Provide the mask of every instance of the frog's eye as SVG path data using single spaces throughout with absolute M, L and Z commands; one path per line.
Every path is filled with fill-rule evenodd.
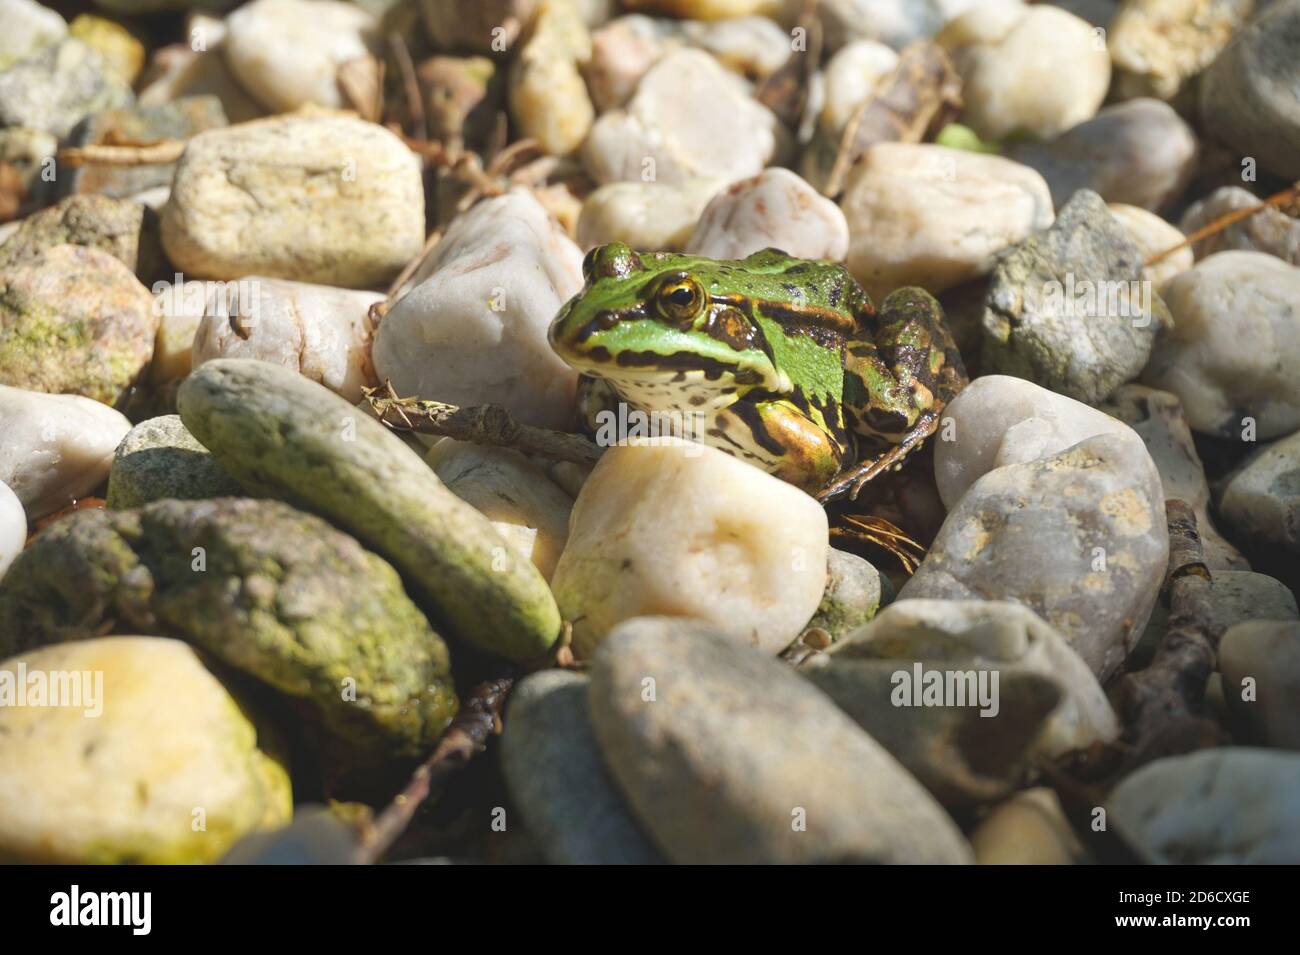
M 659 309 L 663 315 L 673 321 L 688 322 L 694 319 L 699 313 L 705 298 L 704 290 L 697 280 L 689 276 L 680 276 L 665 282 L 660 288 L 657 295 L 657 302 Z

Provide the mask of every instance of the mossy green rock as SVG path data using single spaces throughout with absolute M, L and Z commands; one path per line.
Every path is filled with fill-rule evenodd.
M 37 258 L 47 249 L 66 244 L 99 249 L 115 257 L 145 281 L 164 272 L 157 214 L 139 202 L 98 195 L 78 195 L 69 197 L 24 219 L 16 232 L 0 246 L 0 268 Z
M 0 681 L 15 689 L 20 681 L 28 686 L 28 696 L 0 707 L 0 856 L 2 862 L 85 864 L 213 862 L 245 834 L 286 824 L 293 812 L 289 775 L 254 721 L 190 647 L 178 641 L 151 637 L 122 636 L 81 641 L 42 649 L 0 662 Z M 39 704 L 31 695 L 35 674 L 44 674 L 51 687 L 77 688 L 80 699 L 60 692 L 59 705 Z
M 107 494 L 108 508 L 127 509 L 167 498 L 189 500 L 242 495 L 242 488 L 221 466 L 206 448 L 187 431 L 178 415 L 165 415 L 141 422 L 128 433 L 117 448 L 111 468 Z
M 132 511 L 81 510 L 41 532 L 14 563 L 0 586 L 0 657 L 41 645 L 92 637 L 108 632 L 142 632 L 181 638 L 299 702 L 340 756 L 416 754 L 438 738 L 457 707 L 445 645 L 407 595 L 393 567 L 320 519 L 279 502 L 224 497 L 213 501 L 160 501 Z
M 452 635 L 487 652 L 519 660 L 534 658 L 552 646 L 560 631 L 560 614 L 545 580 L 529 560 L 517 555 L 482 514 L 447 489 L 422 459 L 380 423 L 324 387 L 288 369 L 254 360 L 220 359 L 204 363 L 180 386 L 177 405 L 185 425 L 249 491 L 276 497 L 321 514 L 391 561 L 417 590 Z

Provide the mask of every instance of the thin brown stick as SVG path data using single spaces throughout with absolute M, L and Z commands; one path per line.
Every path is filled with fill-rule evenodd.
M 484 749 L 490 736 L 500 733 L 502 709 L 514 682 L 513 678 L 501 678 L 476 685 L 465 698 L 460 711 L 443 735 L 429 758 L 418 767 L 405 787 L 379 815 L 363 835 L 357 848 L 356 859 L 359 864 L 373 864 L 381 858 L 403 833 L 420 807 L 430 796 L 438 793 L 448 780 L 466 766 L 476 754 Z
M 1256 205 L 1225 214 L 1186 236 L 1184 240 L 1152 256 L 1144 264 L 1145 268 L 1158 263 L 1179 250 L 1213 235 L 1270 207 L 1283 207 L 1300 198 L 1300 181 L 1291 186 L 1267 198 Z
M 70 147 L 57 151 L 57 163 L 75 168 L 87 164 L 122 166 L 163 165 L 176 162 L 184 152 L 186 140 L 161 140 L 155 143 L 140 145 L 113 145 L 95 144 L 79 147 Z
M 423 98 L 415 68 L 408 46 L 400 32 L 392 31 L 388 36 L 387 40 L 400 73 L 411 125 L 413 129 L 411 135 L 418 140 L 426 140 L 428 136 L 428 128 Z
M 383 423 L 394 429 L 449 437 L 478 444 L 512 448 L 521 452 L 584 465 L 594 465 L 604 450 L 583 436 L 520 424 L 503 408 L 491 404 L 464 408 L 440 402 L 398 396 L 389 380 L 380 388 L 363 390 L 375 413 Z

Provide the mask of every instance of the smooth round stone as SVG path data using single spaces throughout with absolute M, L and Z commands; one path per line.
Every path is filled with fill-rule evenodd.
M 1158 254 L 1182 243 L 1184 237 L 1181 231 L 1158 215 L 1140 207 L 1110 201 L 1108 210 L 1125 228 L 1136 245 L 1144 262 Z M 1191 268 L 1195 262 L 1191 246 L 1184 246 L 1161 261 L 1143 269 L 1143 278 L 1151 283 L 1156 292 L 1160 292 L 1172 277 Z
M 609 183 L 594 190 L 583 203 L 576 229 L 577 245 L 585 249 L 618 241 L 640 251 L 678 251 L 684 248 L 691 237 L 704 210 L 720 185 L 716 180 L 691 180 L 680 184 L 669 185 L 656 182 L 633 181 Z
M 1056 7 L 1045 4 L 1032 6 L 997 5 L 989 9 L 977 6 L 948 23 L 936 38 L 952 55 L 954 63 L 964 82 L 962 122 L 974 129 L 981 139 L 998 141 L 1016 134 L 1030 134 L 1042 138 L 1053 136 L 1092 117 L 1103 102 L 1110 82 L 1111 64 L 1105 45 L 1089 23 Z M 1065 61 L 1071 64 L 1069 71 L 1060 69 Z
M 871 40 L 859 40 L 847 44 L 838 50 L 827 63 L 825 70 L 826 97 L 818 118 L 820 126 L 827 131 L 836 134 L 841 133 L 859 107 L 870 97 L 879 81 L 887 75 L 898 65 L 898 54 L 886 44 Z
M 0 687 L 31 678 L 40 672 L 50 679 L 66 674 L 75 688 L 88 690 L 81 703 L 94 696 L 95 705 L 0 705 L 0 757 L 7 769 L 0 779 L 0 856 L 10 861 L 71 864 L 213 862 L 244 834 L 285 824 L 293 814 L 289 775 L 243 709 L 188 646 L 178 641 L 149 637 L 123 636 L 87 640 L 27 653 L 0 663 Z
M 194 13 L 189 19 L 191 43 L 166 47 L 156 52 L 152 60 L 149 75 L 154 77 L 142 86 L 138 98 L 140 107 L 158 107 L 186 97 L 210 95 L 218 99 L 229 123 L 239 123 L 265 116 L 267 111 L 256 102 L 236 80 L 226 62 L 221 46 L 225 31 L 224 21 Z M 193 49 L 196 40 L 202 43 L 203 49 Z
M 1038 170 L 1047 182 L 1056 206 L 1061 208 L 1080 188 L 1095 191 L 1107 201 L 1125 203 L 1148 209 L 1159 209 L 1176 201 L 1195 172 L 1198 150 L 1195 133 L 1167 103 L 1145 97 L 1109 106 L 1049 141 L 1019 144 L 1008 149 L 1007 157 Z
M 595 118 L 595 111 L 579 67 L 591 58 L 591 39 L 586 26 L 571 0 L 541 0 L 526 40 L 510 67 L 508 89 L 511 112 L 521 136 L 535 139 L 544 153 L 560 156 L 570 154 L 582 144 Z
M 571 518 L 569 539 L 551 581 L 564 618 L 573 622 L 573 652 L 585 660 L 616 625 L 631 617 L 656 614 L 699 618 L 739 642 L 775 656 L 797 637 L 817 609 L 826 584 L 828 525 L 824 510 L 806 493 L 728 454 L 703 445 L 663 438 L 652 443 L 631 443 L 607 449 L 576 499 Z
M 241 486 L 224 471 L 210 453 L 186 430 L 178 415 L 169 415 L 147 420 L 133 427 L 116 449 L 109 477 L 106 506 L 116 509 L 137 507 L 161 499 L 199 500 L 208 498 L 243 495 Z
M 63 38 L 67 33 L 67 24 L 59 13 L 32 0 L 0 0 L 0 18 L 6 26 L 0 37 L 0 70 L 6 69 L 15 63 Z
M 363 399 L 363 388 L 377 385 L 370 355 L 374 326 L 369 317 L 369 308 L 386 297 L 380 293 L 330 287 L 250 275 L 235 286 L 220 288 L 194 331 L 192 360 L 195 367 L 215 358 L 248 358 L 274 363 L 294 370 L 354 403 Z
M 1169 321 L 1165 303 L 1142 280 L 1143 259 L 1129 232 L 1112 216 L 1098 194 L 1082 189 L 1061 209 L 1053 226 L 1020 242 L 1000 256 L 984 300 L 982 370 L 1027 378 L 1052 390 L 1092 405 L 1105 400 L 1117 387 L 1137 377 L 1148 360 L 1159 327 Z
M 970 839 L 976 862 L 981 865 L 1070 865 L 1087 863 L 1087 856 L 1065 815 L 1055 791 L 1047 787 L 1038 787 L 1020 792 L 998 805 L 983 818 L 971 834 Z
M 424 459 L 448 488 L 489 518 L 497 532 L 548 579 L 553 573 L 568 536 L 568 523 L 574 500 L 550 480 L 538 466 L 513 449 L 478 445 L 446 438 L 436 442 Z
M 1219 513 L 1236 537 L 1244 542 L 1272 544 L 1300 554 L 1300 431 L 1257 450 L 1225 479 L 1218 499 Z
M 683 48 L 667 54 L 646 72 L 626 108 L 609 110 L 594 123 L 581 151 L 585 167 L 599 183 L 632 180 L 680 183 L 697 177 L 730 181 L 758 174 L 776 156 L 784 134 L 774 114 L 751 97 L 746 84 L 704 51 Z
M 397 136 L 382 127 L 347 115 L 290 115 L 203 132 L 190 139 L 177 167 L 170 198 L 162 213 L 162 240 L 169 259 L 190 278 L 233 279 L 257 275 L 354 288 L 387 284 L 424 245 L 424 200 L 420 161 Z
M 792 35 L 771 19 L 759 16 L 744 16 L 712 22 L 686 21 L 681 24 L 680 35 L 683 41 L 706 51 L 726 67 L 751 80 L 761 80 L 775 73 L 791 55 Z
M 1243 27 L 1255 11 L 1255 0 L 1126 0 L 1111 23 L 1107 38 L 1108 49 L 1116 71 L 1115 86 L 1120 99 L 1153 96 L 1163 100 L 1171 100 L 1187 81 L 1211 64 L 1237 31 Z
M 73 395 L 53 395 L 0 385 L 0 480 L 16 494 L 32 521 L 62 508 L 93 491 L 108 476 L 114 450 L 132 426 L 125 416 L 95 400 Z
M 59 245 L 71 245 L 97 249 L 112 255 L 138 276 L 147 277 L 161 266 L 156 218 L 139 202 L 98 195 L 73 195 L 24 218 L 18 230 L 0 248 L 0 270 L 17 263 L 39 258 L 42 253 Z
M 618 17 L 591 33 L 592 47 L 590 60 L 582 70 L 593 102 L 600 113 L 622 107 L 630 100 L 642 78 L 650 68 L 669 48 L 677 45 L 672 26 L 668 22 L 634 14 Z
M 737 182 L 715 196 L 704 210 L 685 248 L 686 252 L 718 259 L 740 259 L 766 248 L 777 248 L 797 258 L 843 261 L 849 245 L 849 230 L 843 212 L 795 173 L 783 168 L 770 168 L 753 178 Z
M 571 424 L 577 374 L 558 357 L 547 341 L 549 325 L 563 304 L 583 287 L 582 253 L 527 191 L 517 190 L 500 197 L 484 200 L 456 219 L 413 277 L 411 290 L 400 297 L 384 317 L 375 336 L 373 359 L 379 380 L 390 379 L 399 393 L 465 406 L 492 404 L 504 407 L 523 423 L 562 430 Z
M 179 381 L 188 375 L 192 369 L 193 344 L 200 323 L 210 308 L 215 308 L 214 297 L 222 283 L 182 280 L 174 283 L 163 281 L 156 282 L 152 289 L 154 295 L 153 312 L 160 317 L 150 374 L 151 382 L 157 386 Z
M 553 644 L 560 631 L 560 618 L 547 584 L 530 562 L 517 558 L 485 517 L 446 488 L 420 457 L 380 423 L 325 388 L 288 369 L 256 360 L 218 359 L 198 367 L 180 387 L 176 401 L 184 425 L 243 486 L 256 493 L 280 497 L 320 513 L 392 562 L 453 635 L 490 653 L 524 661 L 539 656 Z
M 944 0 L 822 0 L 816 11 L 822 23 L 828 48 L 834 50 L 856 41 L 865 40 L 879 41 L 895 49 L 901 49 L 911 42 L 931 37 L 943 24 L 947 16 L 944 9 Z M 797 14 L 798 9 L 796 5 L 792 10 Z
M 219 862 L 223 865 L 356 865 L 358 836 L 356 828 L 331 809 L 308 804 L 297 806 L 292 823 L 285 827 L 253 833 L 237 842 Z
M 1217 252 L 1234 250 L 1263 252 L 1300 267 L 1300 221 L 1273 207 L 1266 207 L 1214 234 L 1193 243 L 1191 247 L 1197 259 L 1203 259 Z M 1231 213 L 1258 206 L 1260 199 L 1246 189 L 1235 186 L 1225 186 L 1189 206 L 1179 223 L 1180 230 L 1188 235 Z
M 146 54 L 145 46 L 133 33 L 120 23 L 97 15 L 83 13 L 78 15 L 70 22 L 68 31 L 70 36 L 81 40 L 99 52 L 104 59 L 108 72 L 120 81 L 129 85 L 135 81 L 145 66 Z
M 1300 311 L 1292 304 L 1300 298 L 1300 269 L 1265 253 L 1232 251 L 1214 254 L 1169 281 L 1163 294 L 1173 319 L 1173 327 L 1159 337 L 1141 381 L 1145 384 L 1175 393 L 1182 401 L 1190 426 L 1197 432 L 1241 441 L 1247 428 L 1259 439 L 1276 438 L 1300 429 Z
M 0 269 L 0 383 L 42 392 L 79 394 L 111 405 L 119 401 L 150 361 L 159 317 L 153 314 L 150 293 L 121 261 L 98 249 L 58 244 L 35 257 Z
M 270 112 L 291 112 L 308 103 L 335 109 L 347 106 L 336 77 L 339 67 L 349 61 L 381 52 L 378 23 L 373 15 L 357 5 L 336 0 L 253 0 L 234 11 L 226 20 L 227 32 L 222 48 L 231 71 L 254 98 Z
M 1062 452 L 990 470 L 971 485 L 949 514 L 921 567 L 900 591 L 898 598 L 991 599 L 1016 601 L 1029 608 L 1058 630 L 1103 683 L 1118 670 L 1145 628 L 1167 568 L 1169 546 L 1162 488 L 1158 473 L 1140 439 L 1125 434 L 1102 434 L 1087 438 Z
M 1108 800 L 1109 825 L 1149 864 L 1295 864 L 1300 861 L 1300 755 L 1243 747 L 1219 747 L 1155 761 L 1123 779 Z
M 591 722 L 588 707 L 588 676 L 561 670 L 543 670 L 522 680 L 511 692 L 500 749 L 501 766 L 511 795 L 526 820 L 529 832 L 540 844 L 548 863 L 564 865 L 607 864 L 661 864 L 665 860 L 643 832 L 605 768 Z
M 656 844 L 675 863 L 965 863 L 971 852 L 952 820 L 897 762 L 815 688 L 785 666 L 699 622 L 658 617 L 627 621 L 605 641 L 592 664 L 590 694 L 592 721 L 607 767 Z
M 868 622 L 893 594 L 892 584 L 870 562 L 854 554 L 831 547 L 828 552 L 828 569 L 826 586 L 819 606 L 807 626 L 825 631 L 833 641 L 841 639 Z
M 831 647 L 818 664 L 822 669 L 851 668 L 859 664 L 875 665 L 882 674 L 887 664 L 891 673 L 918 660 L 927 662 L 929 668 L 956 669 L 997 668 L 1005 679 L 1020 673 L 1034 673 L 1056 681 L 1062 691 L 1061 700 L 1032 741 L 1032 753 L 1051 758 L 1101 742 L 1112 742 L 1120 733 L 1120 724 L 1095 676 L 1059 632 L 1022 604 L 993 600 L 907 600 L 894 601 L 870 622 Z M 999 717 L 982 717 L 992 731 Z M 881 685 L 888 688 L 888 678 Z
M 1223 676 L 1224 698 L 1229 712 L 1239 725 L 1246 728 L 1248 738 L 1269 746 L 1291 750 L 1300 750 L 1300 644 L 1300 620 L 1296 619 L 1294 598 L 1292 598 L 1291 613 L 1286 620 L 1258 620 L 1239 623 L 1227 630 L 1219 643 L 1219 669 Z
M 1202 75 L 1199 85 L 1201 119 L 1209 133 L 1237 154 L 1254 158 L 1266 169 L 1290 181 L 1300 178 L 1300 98 L 1296 93 L 1296 41 L 1300 34 L 1300 0 L 1278 0 L 1260 13 L 1238 33 Z
M 934 444 L 935 478 L 944 505 L 951 511 L 975 482 L 994 469 L 1055 455 L 1088 438 L 1104 434 L 1136 435 L 1130 427 L 1101 411 L 1020 378 L 1000 375 L 987 375 L 975 379 L 944 409 L 945 424 Z
M 0 580 L 2 580 L 9 566 L 22 550 L 26 542 L 28 524 L 23 504 L 7 483 L 0 481 Z
M 129 84 L 114 74 L 108 62 L 97 50 L 79 39 L 66 37 L 0 72 L 0 126 L 21 126 L 40 130 L 62 137 L 66 136 L 81 119 L 99 111 L 129 104 L 134 98 Z
M 1053 208 L 1047 185 L 1036 171 L 1007 159 L 928 144 L 883 143 L 870 148 L 852 175 L 841 203 L 849 229 L 848 269 L 877 302 L 896 288 L 916 284 L 935 294 L 991 271 L 998 252 L 1053 223 Z
M 1248 570 L 1249 564 L 1233 545 L 1223 538 L 1217 530 L 1208 510 L 1210 494 L 1203 466 L 1180 402 L 1174 394 L 1135 384 L 1121 386 L 1101 409 L 1105 414 L 1130 425 L 1144 442 L 1160 474 L 1166 500 L 1179 499 L 1187 503 L 1195 513 L 1207 567 L 1212 570 Z
M 0 652 L 8 654 L 41 645 L 88 638 L 108 630 L 154 629 L 182 638 L 298 703 L 297 712 L 333 759 L 377 760 L 386 756 L 416 756 L 437 739 L 457 711 L 446 646 L 404 590 L 396 570 L 324 521 L 277 501 L 223 498 L 203 501 L 162 500 L 132 511 L 80 510 L 45 529 L 11 567 L 0 590 Z

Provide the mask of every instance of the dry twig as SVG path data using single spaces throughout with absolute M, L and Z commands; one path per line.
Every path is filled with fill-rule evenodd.
M 1267 208 L 1273 207 L 1287 211 L 1298 208 L 1300 201 L 1300 181 L 1291 186 L 1265 199 L 1256 205 L 1225 214 L 1186 236 L 1182 241 L 1152 256 L 1143 264 L 1146 268 L 1158 263 L 1179 250 L 1202 240 L 1254 215 Z
M 122 166 L 163 165 L 176 162 L 181 156 L 186 146 L 186 140 L 161 140 L 153 143 L 137 145 L 120 145 L 94 144 L 81 147 L 70 147 L 58 151 L 56 159 L 59 164 L 75 168 L 87 164 Z

